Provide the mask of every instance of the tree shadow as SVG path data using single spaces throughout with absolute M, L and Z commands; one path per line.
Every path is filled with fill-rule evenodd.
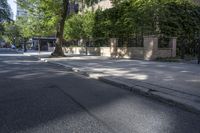
M 50 64 L 38 62 L 29 57 L 7 57 L 3 59 L 1 58 L 0 68 L 1 66 L 0 75 L 0 131 L 5 132 L 73 132 L 77 129 L 77 132 L 129 132 L 140 131 L 147 132 L 147 129 L 153 132 L 177 132 L 186 133 L 195 128 L 194 132 L 199 132 L 200 128 L 198 125 L 200 121 L 197 115 L 192 114 L 188 112 L 182 111 L 171 106 L 167 105 L 161 105 L 157 102 L 151 99 L 144 97 L 145 101 L 141 100 L 140 96 L 134 95 L 126 91 L 120 89 L 100 82 L 96 80 L 90 79 L 68 72 L 62 67 Z M 137 115 L 129 115 L 131 112 L 137 112 Z M 154 124 L 150 122 L 154 120 Z

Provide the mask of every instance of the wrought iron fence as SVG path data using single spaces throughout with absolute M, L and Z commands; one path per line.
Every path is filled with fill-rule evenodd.
M 143 37 L 141 36 L 136 36 L 134 37 L 128 37 L 118 38 L 118 47 L 143 47 Z
M 94 38 L 96 39 L 92 39 L 87 42 L 89 45 L 86 46 L 95 47 L 109 47 L 110 45 L 109 41 L 110 42 L 109 38 Z
M 158 48 L 169 48 L 170 41 L 170 37 L 163 36 L 159 36 L 158 39 Z

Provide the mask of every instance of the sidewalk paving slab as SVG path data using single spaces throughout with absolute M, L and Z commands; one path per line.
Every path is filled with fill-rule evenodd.
M 81 57 L 75 56 L 77 57 L 65 57 L 60 59 L 54 58 L 42 58 L 43 61 L 63 66 L 68 70 L 73 71 L 91 78 L 95 78 L 118 87 L 129 90 L 129 91 L 138 92 L 158 99 L 159 100 L 167 102 L 196 113 L 200 114 L 200 70 L 200 66 L 192 64 L 176 63 L 168 63 L 152 62 L 133 60 L 113 60 L 105 57 L 87 56 L 79 56 Z M 166 84 L 159 79 L 162 75 L 166 76 L 174 75 L 170 78 L 174 78 L 172 83 Z M 152 76 L 153 80 L 143 80 L 143 76 L 141 76 L 146 74 Z M 190 77 L 192 82 L 187 85 L 184 80 L 188 80 Z M 139 78 L 132 78 L 136 73 Z M 138 73 L 137 68 L 141 66 L 140 70 Z M 154 71 L 158 71 L 158 75 L 156 75 Z M 176 69 L 180 70 L 176 74 Z M 153 73 L 149 72 L 149 67 L 152 72 Z M 182 66 L 186 66 L 185 68 Z M 177 78 L 181 77 L 181 79 Z M 191 87 L 187 87 L 191 85 Z

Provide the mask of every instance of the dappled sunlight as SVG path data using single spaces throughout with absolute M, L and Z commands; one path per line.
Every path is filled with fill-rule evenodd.
M 139 60 L 119 59 L 121 60 L 107 58 L 87 56 L 81 56 L 77 57 L 67 57 L 62 59 L 62 61 L 58 59 L 56 62 L 59 62 L 63 64 L 69 65 L 70 67 L 74 67 L 79 70 L 88 72 L 92 72 L 92 74 L 96 76 L 93 77 L 105 76 L 109 76 L 118 77 L 135 81 L 141 81 L 143 82 L 161 86 L 164 86 L 168 88 L 172 88 L 178 91 L 186 91 L 190 88 L 190 93 L 195 94 L 200 91 L 197 86 L 200 86 L 200 82 L 193 82 L 199 80 L 200 75 L 199 70 L 200 72 L 200 67 L 196 65 L 191 64 L 177 63 L 175 62 L 171 63 L 165 62 L 145 61 Z
M 34 63 L 37 63 L 41 61 L 37 61 L 23 60 L 18 60 L 12 61 L 14 60 L 8 61 L 10 60 L 6 61 L 3 61 L 3 63 L 10 64 L 21 64 L 22 63 L 27 64 L 28 63 L 30 65 Z
M 189 71 L 183 71 L 185 70 L 179 72 L 185 73 L 189 73 Z
M 46 70 L 44 69 L 42 73 L 41 70 L 37 70 L 39 71 L 35 70 L 33 73 L 33 71 L 27 72 L 27 70 L 30 70 L 28 69 L 26 70 L 21 71 L 23 72 L 17 72 L 15 76 L 11 76 L 8 78 L 13 79 L 15 79 L 26 80 L 24 81 L 28 80 L 39 79 L 48 78 L 52 78 L 50 77 L 54 78 L 65 75 L 68 73 L 70 72 L 57 71 L 56 69 L 52 70 L 54 69 L 50 70 Z M 44 73 L 51 73 L 51 75 L 47 75 Z
M 142 129 L 145 133 L 151 130 L 154 132 L 161 132 L 167 129 L 169 132 L 173 132 L 177 130 L 176 127 L 182 126 L 185 124 L 179 114 L 179 110 L 173 110 L 173 107 L 166 105 L 164 106 L 154 100 L 144 97 L 145 100 L 141 100 L 141 97 L 120 89 L 100 82 L 96 80 L 76 75 L 59 66 L 34 60 L 28 57 L 24 57 L 20 59 L 14 57 L 7 60 L 2 60 L 0 65 L 3 69 L 0 70 L 1 76 L 6 78 L 1 80 L 0 107 L 0 114 L 4 114 L 0 116 L 9 121 L 8 127 L 12 129 L 13 132 L 36 132 L 42 129 L 50 127 L 54 129 L 59 128 L 63 129 L 63 124 L 68 123 L 67 130 L 70 131 L 75 128 L 74 123 L 80 127 L 84 132 L 85 126 L 91 125 L 95 120 L 86 113 L 86 109 L 96 116 L 102 121 L 109 125 L 115 124 L 121 131 L 117 130 L 116 132 L 123 132 L 123 129 L 131 130 L 127 132 L 134 132 Z M 78 63 L 77 67 L 85 71 L 92 71 L 95 73 L 104 73 L 106 77 L 111 74 L 115 78 L 122 77 L 131 81 L 145 82 L 150 81 L 153 77 L 149 71 L 144 71 L 144 66 L 146 69 L 146 65 L 141 63 L 142 67 L 139 67 L 135 62 L 131 64 L 131 60 L 127 65 L 129 65 L 126 69 L 124 63 L 120 61 L 120 65 L 116 65 L 112 60 L 98 61 L 93 60 L 91 61 L 83 61 Z M 169 74 L 165 74 L 165 72 L 159 70 L 156 74 L 163 75 L 162 79 L 169 80 L 173 79 Z M 79 104 L 84 106 L 84 108 L 80 107 Z M 131 112 L 136 112 L 137 115 L 135 115 Z M 6 80 L 9 84 L 4 84 Z M 159 79 L 159 77 L 154 77 L 155 79 Z M 76 60 L 72 64 L 76 64 Z M 93 127 L 97 124 L 95 123 L 92 127 Z M 75 101 L 78 104 L 74 104 Z M 121 122 L 123 117 L 123 123 Z
M 22 57 L 27 55 L 19 54 L 0 54 L 0 57 Z
M 1 69 L 0 74 L 11 72 L 11 70 L 2 70 Z
M 196 83 L 200 83 L 200 78 L 196 80 L 186 80 L 186 82 L 191 82 Z
M 168 63 L 154 62 L 150 62 L 138 60 L 129 60 L 125 59 L 121 60 L 108 60 L 110 59 L 104 60 L 91 60 L 84 57 L 85 59 L 84 61 L 80 60 L 68 60 L 62 60 L 62 63 L 69 65 L 73 67 L 74 66 L 79 69 L 83 71 L 87 71 L 95 73 L 97 73 L 97 76 L 104 76 L 102 74 L 109 75 L 110 75 L 127 79 L 142 81 L 149 83 L 153 83 L 159 85 L 165 86 L 178 89 L 179 90 L 184 90 L 191 87 L 184 83 L 180 83 L 185 79 L 191 79 L 191 78 L 195 80 L 199 76 L 195 77 L 194 74 L 197 75 L 193 71 L 198 68 L 195 67 L 195 69 L 190 69 L 183 65 L 178 63 L 175 66 L 175 63 L 170 64 Z M 189 75 L 184 75 L 187 73 Z M 103 73 L 100 75 L 99 74 L 99 73 Z
M 140 80 L 146 80 L 150 77 L 148 75 L 138 74 L 127 74 L 127 76 L 129 79 Z
M 165 77 L 164 77 L 163 81 L 168 81 L 166 82 L 173 81 L 176 79 L 172 76 L 167 76 Z
M 114 73 L 116 72 L 114 70 L 112 74 L 114 76 L 126 78 L 124 79 L 129 78 L 127 79 L 141 80 L 146 80 L 150 77 L 149 76 L 145 74 L 135 73 L 131 73 L 128 71 L 120 71 L 120 73 L 118 72 Z
M 167 67 L 164 65 L 156 65 L 156 67 L 161 67 L 159 68 Z

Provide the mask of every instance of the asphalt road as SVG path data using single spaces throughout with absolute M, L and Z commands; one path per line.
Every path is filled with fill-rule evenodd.
M 47 63 L 41 62 L 32 57 L 18 55 L 12 52 L 2 52 L 0 49 L 0 133 L 200 133 L 200 116 L 196 114 L 182 110 L 172 105 L 165 104 L 150 98 L 131 93 L 127 91 L 106 84 L 93 79 L 90 79 L 67 71 L 62 67 Z

